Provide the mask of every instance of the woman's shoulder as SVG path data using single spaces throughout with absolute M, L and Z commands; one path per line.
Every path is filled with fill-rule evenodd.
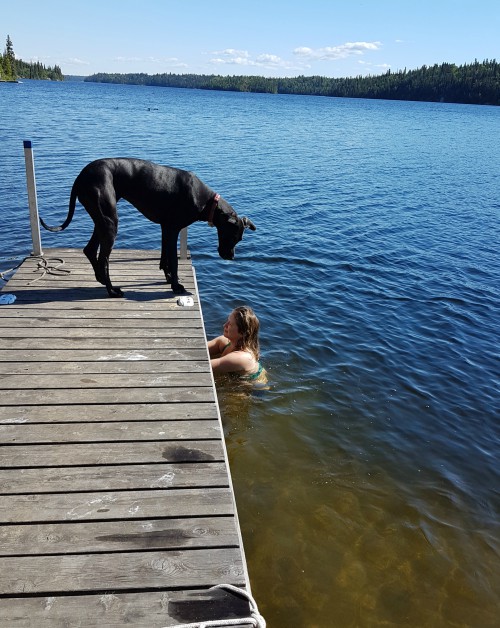
M 253 370 L 258 363 L 258 361 L 255 357 L 253 353 L 250 349 L 240 349 L 233 352 L 237 353 L 240 363 L 244 366 L 244 370 Z

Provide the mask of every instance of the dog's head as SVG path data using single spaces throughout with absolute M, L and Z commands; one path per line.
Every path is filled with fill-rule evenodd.
M 242 239 L 244 231 L 248 229 L 255 231 L 256 227 L 251 220 L 246 217 L 239 218 L 231 205 L 221 198 L 218 202 L 218 207 L 217 218 L 214 222 L 218 232 L 218 237 L 219 241 L 218 252 L 221 258 L 228 260 L 233 260 L 235 255 L 235 247 Z

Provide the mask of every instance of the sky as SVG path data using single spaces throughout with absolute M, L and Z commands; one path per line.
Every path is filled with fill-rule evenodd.
M 485 59 L 500 59 L 500 1 L 494 0 L 124 0 L 0 0 L 0 39 L 4 47 L 9 34 L 16 57 L 26 61 L 38 61 L 47 66 L 59 65 L 65 75 L 90 75 L 98 72 L 115 73 L 182 73 L 287 77 L 302 75 L 318 75 L 332 77 L 366 76 L 448 62 L 459 65 Z

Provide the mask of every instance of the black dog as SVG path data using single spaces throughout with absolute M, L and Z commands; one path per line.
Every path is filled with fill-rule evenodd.
M 63 224 L 57 227 L 50 227 L 40 218 L 41 226 L 50 231 L 62 231 L 69 225 L 73 217 L 77 198 L 90 215 L 96 226 L 84 252 L 93 267 L 97 281 L 106 286 L 109 296 L 120 297 L 124 295 L 119 288 L 112 286 L 109 274 L 109 257 L 116 238 L 118 225 L 117 202 L 121 197 L 134 205 L 144 216 L 161 226 L 162 238 L 160 268 L 164 270 L 167 281 L 176 295 L 185 291 L 178 278 L 177 242 L 180 230 L 198 220 L 205 221 L 217 228 L 219 241 L 218 252 L 223 259 L 234 260 L 234 247 L 241 240 L 245 229 L 256 230 L 255 226 L 247 217 L 239 218 L 231 205 L 190 172 L 134 158 L 110 158 L 93 161 L 84 168 L 74 182 L 70 198 L 68 215 Z

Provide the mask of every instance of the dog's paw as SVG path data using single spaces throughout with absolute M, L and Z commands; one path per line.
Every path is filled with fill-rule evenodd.
M 122 298 L 124 295 L 123 291 L 119 288 L 115 287 L 112 287 L 111 290 L 108 290 L 108 293 L 110 297 L 115 298 Z
M 177 295 L 184 294 L 186 291 L 183 285 L 179 283 L 175 284 L 172 284 L 172 290 L 175 295 Z

